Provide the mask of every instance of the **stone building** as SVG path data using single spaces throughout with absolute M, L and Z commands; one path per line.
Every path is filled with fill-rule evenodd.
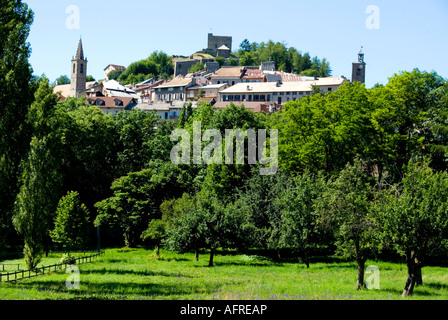
M 208 45 L 207 49 L 204 49 L 203 52 L 206 53 L 216 56 L 219 48 L 223 46 L 227 47 L 230 53 L 232 50 L 232 37 L 228 36 L 215 36 L 211 33 L 209 33 L 208 36 Z
M 70 95 L 73 97 L 79 97 L 79 93 L 86 89 L 87 67 L 87 58 L 84 57 L 83 47 L 82 44 L 82 40 L 80 39 L 76 55 L 72 60 L 71 80 L 70 91 Z

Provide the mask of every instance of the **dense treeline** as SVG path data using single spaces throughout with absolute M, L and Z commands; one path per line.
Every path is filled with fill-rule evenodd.
M 219 112 L 206 103 L 195 109 L 186 104 L 178 121 L 161 120 L 153 114 L 134 110 L 106 116 L 97 107 L 85 105 L 82 99 L 60 101 L 45 77 L 34 78 L 28 62 L 29 46 L 25 43 L 33 13 L 20 1 L 12 1 L 0 8 L 2 16 L 19 21 L 14 26 L 2 23 L 0 36 L 7 34 L 8 44 L 0 49 L 0 81 L 5 89 L 0 96 L 0 220 L 0 251 L 9 247 L 13 229 L 20 235 L 27 264 L 31 268 L 37 265 L 44 251 L 59 246 L 72 250 L 89 245 L 87 228 L 98 226 L 120 230 L 126 246 L 145 244 L 181 252 L 206 250 L 210 255 L 208 264 L 212 267 L 214 254 L 221 248 L 244 250 L 255 247 L 294 252 L 308 267 L 314 254 L 332 253 L 357 260 L 358 268 L 357 289 L 364 287 L 364 265 L 367 259 L 384 252 L 394 252 L 403 257 L 407 265 L 408 276 L 403 295 L 411 295 L 415 284 L 421 284 L 421 268 L 434 259 L 448 256 L 448 175 L 447 171 L 448 131 L 448 83 L 434 72 L 422 72 L 418 69 L 393 75 L 386 85 L 367 90 L 364 85 L 347 83 L 327 95 L 319 93 L 286 104 L 283 111 L 271 115 L 259 114 L 233 105 Z M 211 128 L 225 137 L 226 130 L 241 129 L 266 130 L 269 138 L 274 129 L 279 131 L 279 171 L 273 175 L 260 175 L 262 164 L 248 165 L 249 145 L 245 143 L 244 164 L 206 163 L 174 165 L 170 158 L 175 143 L 170 137 L 175 129 L 183 129 L 193 137 L 200 121 L 202 150 L 206 150 L 212 141 L 201 135 Z
M 227 61 L 227 65 L 232 66 L 260 66 L 263 62 L 272 61 L 275 63 L 276 69 L 305 76 L 320 77 L 325 77 L 330 76 L 332 71 L 329 62 L 324 57 L 322 60 L 317 57 L 312 58 L 308 52 L 303 54 L 293 47 L 288 48 L 284 43 L 275 42 L 271 41 L 258 43 L 250 43 L 247 39 L 243 41 L 238 50 L 234 53 L 234 57 L 230 57 Z M 174 72 L 173 57 L 169 56 L 163 52 L 155 51 L 146 59 L 134 62 L 127 67 L 126 71 L 116 70 L 110 72 L 107 78 L 116 80 L 123 84 L 132 84 L 139 83 L 150 78 L 159 79 L 168 79 L 173 76 Z M 190 73 L 206 69 L 205 65 L 201 61 L 189 70 Z M 226 63 L 225 59 L 217 56 L 216 60 L 221 66 Z
M 309 53 L 310 52 L 303 53 L 292 47 L 288 48 L 286 44 L 272 41 L 258 43 L 254 42 L 250 43 L 246 38 L 240 45 L 239 49 L 236 53 L 236 55 L 239 59 L 239 65 L 244 66 L 259 66 L 262 62 L 272 61 L 275 63 L 276 69 L 305 76 L 320 77 L 325 77 L 330 76 L 332 71 L 330 65 L 330 64 L 326 58 L 320 59 L 317 56 L 312 58 Z

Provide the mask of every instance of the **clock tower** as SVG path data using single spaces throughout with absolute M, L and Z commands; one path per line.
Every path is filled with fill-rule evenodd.
M 353 63 L 352 74 L 352 83 L 354 82 L 358 82 L 362 84 L 365 84 L 365 80 L 366 64 L 364 60 L 363 46 L 361 49 L 359 53 L 358 54 L 358 61 Z

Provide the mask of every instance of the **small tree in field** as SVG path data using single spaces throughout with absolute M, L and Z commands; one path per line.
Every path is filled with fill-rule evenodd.
M 365 288 L 364 277 L 364 268 L 368 255 L 371 254 L 375 241 L 374 229 L 375 227 L 371 216 L 372 206 L 372 199 L 374 194 L 372 177 L 365 173 L 365 164 L 359 160 L 355 160 L 354 165 L 348 164 L 344 170 L 340 173 L 336 180 L 328 182 L 328 188 L 318 200 L 316 206 L 320 216 L 321 222 L 333 229 L 336 240 L 336 244 L 339 253 L 346 257 L 353 257 L 357 260 L 358 270 L 356 290 Z
M 155 245 L 155 250 L 156 258 L 159 259 L 160 257 L 160 247 L 163 240 L 165 239 L 166 235 L 166 224 L 163 220 L 159 219 L 154 219 L 150 221 L 148 228 L 142 233 L 141 238 L 144 240 L 151 240 Z
M 415 284 L 422 284 L 421 270 L 428 258 L 447 251 L 448 245 L 448 174 L 444 172 L 433 172 L 426 162 L 422 163 L 411 162 L 408 166 L 406 174 L 401 183 L 383 194 L 377 205 L 377 219 L 383 246 L 392 246 L 397 252 L 405 256 L 407 265 L 408 277 L 402 295 L 404 297 L 412 295 Z
M 81 203 L 79 193 L 71 191 L 60 200 L 56 212 L 55 225 L 54 229 L 50 231 L 50 235 L 55 242 L 62 244 L 67 251 L 84 248 L 87 243 L 89 232 L 89 212 L 86 206 Z

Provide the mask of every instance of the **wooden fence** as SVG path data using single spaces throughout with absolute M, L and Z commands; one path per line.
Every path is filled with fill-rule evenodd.
M 65 270 L 68 265 L 73 265 L 69 263 L 58 263 L 60 264 L 55 264 L 47 266 L 44 266 L 28 270 L 22 270 L 11 272 L 4 273 L 0 273 L 0 282 L 8 282 L 21 280 L 30 278 L 45 274 L 46 270 L 48 272 L 52 270 L 54 271 L 61 270 L 63 266 Z M 77 257 L 76 260 L 76 264 L 80 264 L 90 262 L 96 257 L 105 253 L 104 250 L 96 253 L 89 256 Z

